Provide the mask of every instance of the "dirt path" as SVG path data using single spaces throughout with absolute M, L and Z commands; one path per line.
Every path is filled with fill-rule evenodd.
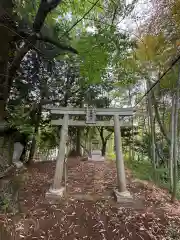
M 117 240 L 161 240 L 180 239 L 179 228 L 180 204 L 170 205 L 169 196 L 166 192 L 151 185 L 146 186 L 143 184 L 133 180 L 127 171 L 128 181 L 128 188 L 133 195 L 134 201 L 128 204 L 118 204 L 114 201 L 114 197 L 111 193 L 116 184 L 116 173 L 115 164 L 112 162 L 103 163 L 105 162 L 81 162 L 76 159 L 71 159 L 68 163 L 67 197 L 58 204 L 50 204 L 45 198 L 45 194 L 52 182 L 55 167 L 55 163 L 38 163 L 33 165 L 23 176 L 20 192 L 21 208 L 21 213 L 14 216 L 9 215 L 1 216 L 1 220 L 11 233 L 15 234 L 10 238 L 16 240 L 24 239 L 28 240 L 35 239 L 39 240 L 43 239 L 48 240 Z M 88 199 L 87 195 L 92 197 Z

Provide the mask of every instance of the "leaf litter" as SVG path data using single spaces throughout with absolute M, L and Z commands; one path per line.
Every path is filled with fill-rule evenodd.
M 55 168 L 55 162 L 43 163 L 34 163 L 31 167 L 27 169 L 28 172 L 21 174 L 28 174 L 28 180 L 21 183 L 20 194 L 20 199 L 21 213 L 14 215 L 10 214 L 0 215 L 0 225 L 4 226 L 14 239 L 18 240 L 22 239 L 29 240 L 33 239 L 58 240 L 91 239 L 98 240 L 163 240 L 180 239 L 180 203 L 177 201 L 174 205 L 170 201 L 170 197 L 167 191 L 156 187 L 151 183 L 146 182 L 145 184 L 140 181 L 133 179 L 129 170 L 126 171 L 128 183 L 128 189 L 132 194 L 134 198 L 133 203 L 125 203 L 119 204 L 115 202 L 112 193 L 113 188 L 116 187 L 116 168 L 114 162 L 82 162 L 76 158 L 68 160 L 67 198 L 56 204 L 50 204 L 45 197 L 45 193 L 49 188 L 52 182 Z M 76 199 L 77 193 L 81 195 L 82 199 Z M 89 195 L 93 196 L 90 199 L 82 197 Z

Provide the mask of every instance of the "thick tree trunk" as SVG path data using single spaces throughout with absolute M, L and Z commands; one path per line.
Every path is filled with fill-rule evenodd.
M 32 34 L 24 44 L 21 49 L 17 51 L 14 58 L 11 63 L 9 56 L 10 56 L 10 44 L 13 38 L 14 34 L 10 29 L 12 28 L 13 22 L 11 18 L 13 11 L 13 0 L 0 0 L 0 21 L 3 21 L 3 24 L 0 24 L 0 31 L 1 35 L 0 42 L 0 131 L 4 132 L 4 129 L 6 125 L 5 118 L 6 120 L 6 106 L 7 102 L 10 92 L 13 80 L 17 70 L 18 69 L 23 58 L 26 54 L 36 43 L 37 38 L 36 34 Z M 34 32 L 37 33 L 40 31 L 45 19 L 49 12 L 55 8 L 61 1 L 59 0 L 54 0 L 50 1 L 41 1 L 33 26 L 34 28 Z M 0 161 L 3 157 L 3 155 L 0 151 Z M 8 68 L 8 64 L 10 65 Z M 6 160 L 9 161 L 9 159 Z M 35 131 L 36 133 L 36 128 Z
M 5 119 L 6 115 L 5 109 L 7 100 L 8 98 L 8 64 L 10 49 L 10 43 L 12 39 L 12 34 L 9 30 L 7 26 L 6 28 L 3 24 L 1 25 L 0 26 L 0 31 L 1 35 L 0 42 L 0 121 L 2 121 Z M 10 16 L 12 16 L 13 9 L 13 5 L 12 0 L 1 0 L 0 7 L 0 19 L 1 19 L 5 18 L 7 14 Z M 8 27 L 8 22 L 7 25 Z
M 0 42 L 0 129 L 1 133 L 0 140 L 0 162 L 1 170 L 2 172 L 6 171 L 7 165 L 11 165 L 12 161 L 13 147 L 13 139 L 11 135 L 11 134 L 6 135 L 5 130 L 7 126 L 6 121 L 6 105 L 8 98 L 8 64 L 10 53 L 10 43 L 12 39 L 12 32 L 9 31 L 8 26 L 10 27 L 8 23 L 9 22 L 6 23 L 7 27 L 2 24 L 0 24 L 0 35 L 1 33 Z M 2 19 L 6 19 L 7 15 L 11 17 L 12 16 L 13 8 L 13 1 L 11 0 L 1 0 L 0 5 L 0 20 Z
M 47 1 L 41 1 L 34 21 L 33 26 L 34 33 L 30 35 L 29 36 L 27 40 L 25 41 L 23 46 L 17 51 L 13 60 L 11 64 L 7 70 L 8 63 L 9 49 L 9 44 L 12 38 L 12 33 L 9 29 L 8 27 L 4 27 L 2 24 L 0 27 L 0 31 L 2 36 L 3 36 L 0 41 L 0 74 L 2 74 L 0 77 L 0 120 L 3 116 L 4 119 L 6 102 L 7 101 L 11 88 L 13 80 L 14 77 L 20 65 L 22 60 L 26 54 L 27 54 L 30 49 L 34 48 L 35 45 L 37 40 L 37 33 L 39 33 L 44 23 L 45 19 L 50 11 L 57 7 L 58 4 L 61 3 L 61 0 L 54 0 L 49 2 Z M 0 16 L 2 19 L 6 17 L 1 15 L 5 15 L 8 11 L 8 15 L 12 16 L 13 7 L 12 0 L 2 0 L 1 3 L 2 8 L 0 10 Z

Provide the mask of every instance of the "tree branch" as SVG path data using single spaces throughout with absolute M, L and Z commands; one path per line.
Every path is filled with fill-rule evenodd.
M 11 65 L 8 70 L 8 76 L 9 74 L 8 81 L 8 92 L 10 91 L 12 84 L 13 78 L 16 73 L 16 72 L 19 67 L 22 60 L 26 54 L 32 47 L 32 45 L 34 46 L 36 42 L 36 38 L 37 34 L 32 34 L 34 35 L 30 35 L 25 41 L 25 43 L 24 45 L 17 53 Z M 33 24 L 33 28 L 34 32 L 39 33 L 45 20 L 45 19 L 50 11 L 57 7 L 57 5 L 62 1 L 60 0 L 53 0 L 49 1 L 45 0 L 41 0 L 41 2 Z
M 48 14 L 49 13 L 59 5 L 57 4 L 60 4 L 62 0 L 50 0 L 52 1 L 45 0 L 41 0 L 41 2 L 39 6 L 38 11 L 35 18 L 33 25 L 33 29 L 36 33 L 40 32 L 40 31 L 45 20 Z
M 65 33 L 66 34 L 70 32 L 74 27 L 86 17 L 97 4 L 100 0 L 97 0 L 85 14 L 71 26 Z
M 106 141 L 109 140 L 109 139 L 111 136 L 113 132 L 111 132 L 111 133 L 107 135 L 105 139 Z
M 104 139 L 104 133 L 103 135 L 104 127 L 100 127 L 100 131 L 99 131 L 102 142 L 103 144 L 107 141 Z
M 31 34 L 27 40 L 27 44 L 26 42 L 23 47 L 16 53 L 16 55 L 13 60 L 11 65 L 10 66 L 8 70 L 8 92 L 10 91 L 12 84 L 13 79 L 16 73 L 16 72 L 20 65 L 22 60 L 29 50 L 31 49 L 32 45 L 30 44 L 32 41 L 32 44 L 35 43 L 35 39 L 34 37 L 36 36 L 32 35 L 31 37 Z
M 42 99 L 41 102 L 42 105 L 45 105 L 55 103 L 61 102 L 64 100 L 62 99 L 53 99 L 55 100 L 47 99 Z
M 71 47 L 72 46 L 67 46 L 61 43 L 46 36 L 37 36 L 37 40 L 38 40 L 52 44 L 61 49 L 67 51 L 77 54 L 78 54 L 77 50 Z
M 114 24 L 114 21 L 116 17 L 116 13 L 118 8 L 117 6 L 114 11 L 112 19 L 111 26 Z
M 96 127 L 100 134 L 101 130 L 101 127 Z

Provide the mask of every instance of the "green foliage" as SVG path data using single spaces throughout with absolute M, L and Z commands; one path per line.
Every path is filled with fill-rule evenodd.
M 111 72 L 110 68 L 114 69 L 119 66 L 120 61 L 125 58 L 127 54 L 127 50 L 130 45 L 130 42 L 127 36 L 117 32 L 115 28 L 111 27 L 112 28 L 105 26 L 101 26 L 101 29 L 97 29 L 92 33 L 84 32 L 81 36 L 77 41 L 75 46 L 79 53 L 80 61 L 80 72 L 83 77 L 87 78 L 90 83 L 97 83 L 102 81 L 103 77 L 107 72 Z
M 19 132 L 24 133 L 28 135 L 31 135 L 33 132 L 33 128 L 28 108 L 26 106 L 22 106 L 18 105 L 15 109 L 9 109 L 9 121 L 10 125 L 12 128 L 16 128 Z
M 10 202 L 9 198 L 4 198 L 6 197 L 2 198 L 4 197 L 0 197 L 0 208 L 2 212 L 6 213 L 8 211 L 10 204 Z
M 94 83 L 100 82 L 102 74 L 102 73 L 106 67 L 108 62 L 108 55 L 103 46 L 96 44 L 96 40 L 94 36 L 90 36 L 86 37 L 82 37 L 78 42 L 77 48 L 80 54 L 81 59 L 82 57 L 82 62 L 80 66 L 80 71 L 83 77 L 87 78 L 89 82 Z
M 21 62 L 21 67 L 11 93 L 8 107 L 10 124 L 15 127 L 21 132 L 33 135 L 36 128 L 37 140 L 40 149 L 57 147 L 58 139 L 58 130 L 43 122 L 47 117 L 42 115 L 42 110 L 44 105 L 42 102 L 47 100 L 58 105 L 66 106 L 69 104 L 73 106 L 81 106 L 85 103 L 99 107 L 109 107 L 113 98 L 110 92 L 116 88 L 116 83 L 120 83 L 117 88 L 124 86 L 126 87 L 134 82 L 132 71 L 126 71 L 124 65 L 122 68 L 121 64 L 130 54 L 133 44 L 128 35 L 121 33 L 118 28 L 117 24 L 120 18 L 126 14 L 131 12 L 136 1 L 127 5 L 125 0 L 119 0 L 107 1 L 105 5 L 103 0 L 97 1 L 93 0 L 92 2 L 80 0 L 76 0 L 73 2 L 61 2 L 47 17 L 41 31 L 41 35 L 57 41 L 60 43 L 72 44 L 78 51 L 78 56 L 67 55 L 52 44 L 37 41 L 36 46 L 39 50 L 36 54 L 34 50 L 27 53 L 25 58 Z M 32 33 L 33 23 L 41 0 L 28 2 L 21 0 L 16 0 L 14 11 L 16 14 L 16 19 L 19 30 L 29 34 Z M 38 122 L 38 117 L 41 113 L 41 118 Z
M 145 160 L 138 161 L 136 160 L 131 160 L 133 161 L 128 160 L 126 161 L 125 162 L 126 166 L 130 169 L 131 169 L 135 177 L 139 179 L 152 181 L 153 179 L 153 169 L 152 165 L 149 161 Z
M 107 153 L 107 155 L 106 155 L 108 160 L 114 161 L 115 159 L 116 161 L 116 156 L 114 152 L 110 152 L 112 153 Z
M 170 190 L 170 184 L 168 174 L 169 171 L 168 168 L 160 167 L 156 168 L 155 173 L 153 167 L 150 161 L 148 160 L 141 159 L 137 160 L 126 159 L 125 164 L 129 169 L 131 169 L 134 176 L 135 177 L 141 180 L 144 180 L 156 182 L 157 186 L 165 188 L 169 190 Z M 180 181 L 178 181 L 177 188 L 177 198 L 180 199 Z M 156 180 L 154 177 L 156 173 Z
M 15 0 L 15 6 L 14 4 L 15 8 L 14 11 L 15 11 L 19 21 L 19 19 L 21 20 L 27 24 L 32 24 L 35 15 L 37 10 L 37 6 L 38 6 L 40 1 L 38 0 L 27 1 L 21 0 Z
M 37 143 L 39 148 L 42 150 L 47 150 L 56 148 L 59 144 L 59 129 L 56 127 L 52 127 L 51 125 L 47 124 L 42 124 L 39 131 L 38 140 L 37 138 L 38 143 Z

